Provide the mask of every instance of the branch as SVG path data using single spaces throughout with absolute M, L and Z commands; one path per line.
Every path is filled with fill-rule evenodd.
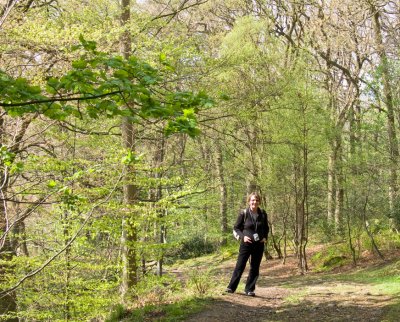
M 10 225 L 9 225 L 0 238 L 0 252 L 4 244 L 7 235 L 12 228 L 14 226 L 24 220 L 37 209 L 40 205 L 45 204 L 43 201 L 45 200 L 54 193 L 54 192 L 50 194 L 41 198 L 39 201 L 35 202 L 33 207 L 30 207 L 24 211 L 24 213 Z M 7 201 L 7 199 L 2 199 L 2 201 Z
M 11 11 L 15 5 L 19 0 L 9 0 L 5 6 L 3 8 L 1 12 L 0 24 L 0 28 L 1 28 L 4 22 L 7 18 Z
M 122 171 L 112 190 L 106 198 L 106 199 L 93 206 L 86 219 L 85 220 L 76 232 L 71 238 L 67 244 L 38 268 L 32 271 L 19 280 L 14 286 L 6 290 L 0 291 L 0 299 L 1 299 L 17 289 L 24 281 L 34 276 L 44 270 L 48 266 L 59 256 L 67 249 L 68 249 L 80 234 L 89 221 L 93 215 L 95 209 L 109 200 L 116 189 L 118 184 L 120 183 L 124 175 L 124 171 Z
M 66 121 L 63 121 L 59 123 L 60 126 L 72 132 L 74 132 L 86 135 L 108 135 L 121 136 L 121 134 L 120 133 L 116 133 L 110 132 L 115 128 L 120 128 L 117 126 L 113 126 L 106 131 L 96 131 L 86 130 L 70 123 Z
M 62 98 L 64 97 L 58 98 L 47 99 L 41 100 L 36 100 L 27 102 L 15 103 L 6 103 L 0 102 L 0 106 L 3 107 L 15 107 L 32 105 L 36 104 L 51 103 L 58 102 L 79 101 L 91 100 L 95 99 L 110 96 L 117 94 L 122 94 L 122 93 L 123 92 L 120 90 L 116 91 L 102 94 L 89 96 L 80 97 Z
M 150 20 L 153 21 L 164 18 L 172 16 L 170 20 L 167 22 L 169 22 L 180 12 L 195 6 L 200 5 L 201 5 L 208 2 L 208 0 L 201 1 L 197 1 L 196 3 L 189 5 L 188 4 L 185 8 L 186 3 L 190 1 L 189 0 L 185 0 L 180 4 L 179 8 L 170 13 L 159 15 Z

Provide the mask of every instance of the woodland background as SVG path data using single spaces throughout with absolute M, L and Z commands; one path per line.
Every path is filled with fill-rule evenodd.
M 355 264 L 366 250 L 383 257 L 382 250 L 400 248 L 399 148 L 400 96 L 399 42 L 400 38 L 400 5 L 398 0 L 212 0 L 121 0 L 0 0 L 0 187 L 0 321 L 79 321 L 104 318 L 115 304 L 131 305 L 137 302 L 141 291 L 163 284 L 164 266 L 178 260 L 216 251 L 233 243 L 231 227 L 249 192 L 256 190 L 261 193 L 272 229 L 268 243 L 268 255 L 284 258 L 289 251 L 297 254 L 299 271 L 307 272 L 307 244 L 339 242 L 335 248 L 347 254 Z

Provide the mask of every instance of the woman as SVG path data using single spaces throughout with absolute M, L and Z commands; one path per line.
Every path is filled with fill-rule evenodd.
M 254 192 L 249 195 L 247 200 L 248 206 L 245 210 L 241 211 L 234 226 L 234 232 L 236 237 L 241 241 L 236 265 L 229 284 L 225 292 L 228 293 L 234 293 L 238 286 L 241 277 L 246 266 L 247 261 L 250 257 L 250 268 L 245 287 L 245 294 L 249 296 L 255 296 L 255 286 L 259 273 L 259 269 L 264 250 L 264 243 L 266 242 L 269 230 L 267 215 L 265 211 L 259 208 L 260 200 L 260 195 Z

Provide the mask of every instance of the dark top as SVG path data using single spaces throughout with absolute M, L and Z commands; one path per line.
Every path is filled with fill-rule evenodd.
M 259 208 L 257 210 L 257 218 L 253 218 L 248 207 L 240 212 L 236 222 L 233 229 L 239 237 L 242 242 L 245 235 L 251 238 L 254 243 L 254 239 L 253 234 L 258 233 L 260 242 L 264 238 L 268 238 L 269 226 L 268 227 L 267 213 L 263 209 Z

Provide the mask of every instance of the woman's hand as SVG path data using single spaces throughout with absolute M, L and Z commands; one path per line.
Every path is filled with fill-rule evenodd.
M 244 236 L 243 241 L 246 243 L 252 243 L 252 241 L 250 237 L 246 236 Z

